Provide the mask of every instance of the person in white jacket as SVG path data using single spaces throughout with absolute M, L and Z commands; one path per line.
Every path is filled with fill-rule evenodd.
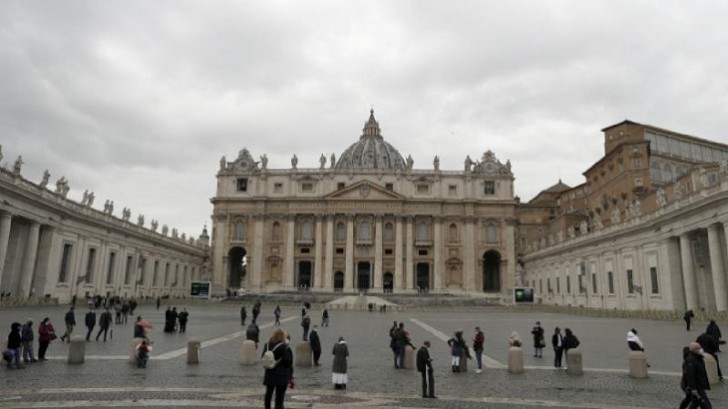
M 628 346 L 631 351 L 639 351 L 644 352 L 644 346 L 637 334 L 637 330 L 633 328 L 627 333 L 627 340 Z M 647 367 L 650 367 L 649 363 L 647 363 Z

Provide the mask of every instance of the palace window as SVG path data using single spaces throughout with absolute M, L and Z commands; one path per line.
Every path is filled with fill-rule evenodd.
M 556 277 L 556 290 L 557 294 L 560 294 L 560 277 Z
M 384 241 L 393 241 L 394 239 L 394 228 L 392 223 L 389 222 L 385 224 L 384 228 L 384 232 L 383 237 L 384 235 Z
M 346 227 L 344 223 L 343 222 L 339 222 L 336 226 L 336 240 L 339 241 L 345 241 L 346 239 Z
M 358 235 L 359 240 L 366 241 L 370 240 L 371 235 L 370 226 L 369 222 L 365 221 L 364 221 L 360 223 L 359 228 L 359 237 Z
M 309 221 L 304 221 L 301 225 L 301 238 L 304 240 L 312 240 L 313 238 L 313 232 L 312 223 Z
M 417 235 L 417 240 L 427 240 L 429 239 L 429 235 L 428 226 L 426 223 L 422 222 L 418 224 Z
M 655 267 L 650 267 L 651 290 L 652 295 L 653 294 L 659 294 L 659 284 L 657 268 Z
M 667 182 L 674 182 L 675 179 L 672 166 L 669 164 L 665 164 L 664 167 L 663 171 L 664 175 L 664 181 Z
M 652 162 L 650 172 L 650 176 L 652 180 L 656 182 L 660 182 L 662 181 L 661 168 L 659 163 L 655 161 L 656 162 Z
M 452 223 L 449 227 L 449 241 L 452 242 L 458 242 L 458 229 L 456 224 Z
M 282 193 L 283 191 L 283 184 L 281 183 L 274 183 L 274 193 Z
M 131 256 L 127 256 L 126 264 L 125 269 L 124 283 L 125 285 L 129 285 L 130 284 L 133 265 L 133 257 Z
M 634 289 L 634 283 L 633 270 L 631 269 L 627 269 L 626 271 L 627 281 L 628 293 L 630 294 L 634 294 L 635 290 Z
M 614 282 L 613 273 L 612 271 L 608 271 L 607 275 L 608 281 L 608 286 L 609 294 L 614 294 Z
M 457 195 L 458 192 L 457 185 L 449 185 L 448 188 L 448 195 L 452 197 Z
M 239 192 L 247 192 L 248 183 L 248 179 L 246 178 L 238 178 L 237 181 L 236 185 L 238 193 Z
M 114 275 L 116 256 L 116 252 L 109 252 L 109 257 L 107 269 L 106 284 L 113 284 L 114 279 Z
M 395 190 L 394 189 L 394 187 L 393 183 L 386 183 L 385 185 L 385 189 L 391 191 Z
M 495 195 L 495 182 L 493 181 L 485 181 L 483 187 L 484 185 L 484 194 L 487 195 Z
M 93 283 L 93 276 L 95 273 L 94 264 L 95 266 L 96 248 L 89 248 L 89 250 L 85 274 L 85 282 L 89 283 Z
M 416 190 L 417 194 L 429 194 L 430 190 L 430 185 L 426 183 L 418 183 L 416 186 Z
M 273 223 L 272 228 L 272 239 L 275 241 L 280 241 L 281 239 L 280 233 L 281 226 L 280 228 L 280 223 L 276 221 L 276 222 Z
M 569 294 L 571 293 L 571 283 L 570 276 L 567 276 L 566 279 L 566 293 Z
M 303 182 L 301 185 L 301 191 L 304 193 L 309 193 L 313 192 L 314 188 L 314 184 L 311 182 Z
M 237 241 L 243 241 L 245 238 L 245 224 L 243 220 L 238 220 L 235 224 L 234 236 L 234 240 Z
M 592 273 L 592 293 L 595 294 L 597 293 L 597 281 L 596 274 Z
M 486 227 L 486 241 L 489 243 L 496 243 L 498 240 L 498 235 L 497 226 L 494 224 L 488 224 Z
M 63 247 L 63 251 L 61 260 L 61 264 L 59 272 L 59 277 L 58 281 L 62 283 L 67 281 L 71 254 L 72 248 L 72 244 L 66 243 Z
M 158 284 L 158 277 L 159 265 L 159 261 L 157 260 L 155 260 L 153 270 L 153 277 L 152 284 L 153 286 L 157 286 Z
M 347 185 L 343 182 L 338 182 L 337 185 L 337 190 L 343 190 L 345 187 Z

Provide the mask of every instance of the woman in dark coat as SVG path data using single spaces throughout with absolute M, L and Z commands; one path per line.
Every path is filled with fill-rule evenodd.
M 45 317 L 41 323 L 38 328 L 39 338 L 39 345 L 38 358 L 41 362 L 46 360 L 45 356 L 47 349 L 49 345 L 52 340 L 56 339 L 55 331 L 48 317 Z
M 719 346 L 721 342 L 722 334 L 720 329 L 715 321 L 716 320 L 711 320 L 706 329 L 705 333 L 714 337 L 716 340 L 718 344 L 718 348 L 717 352 L 720 352 Z
M 278 328 L 272 334 L 263 350 L 263 354 L 269 350 L 273 352 L 277 364 L 272 369 L 265 369 L 264 380 L 263 384 L 266 386 L 266 390 L 264 404 L 265 409 L 271 409 L 271 402 L 274 391 L 275 393 L 275 409 L 284 409 L 283 404 L 287 388 L 293 379 L 293 354 L 287 343 L 287 338 L 285 333 L 282 329 Z
M 338 342 L 334 345 L 332 353 L 334 355 L 332 373 L 332 382 L 334 383 L 335 389 L 345 389 L 348 382 L 347 367 L 347 357 L 349 356 L 347 344 L 343 337 L 340 337 Z

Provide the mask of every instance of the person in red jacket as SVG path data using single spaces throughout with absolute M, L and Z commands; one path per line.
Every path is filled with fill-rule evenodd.
M 39 342 L 38 359 L 41 361 L 46 361 L 46 352 L 51 341 L 57 338 L 54 328 L 50 321 L 51 320 L 47 317 L 43 319 L 38 328 Z
M 476 373 L 482 373 L 482 357 L 484 350 L 484 334 L 479 327 L 475 327 L 475 336 L 473 340 L 473 348 L 475 352 L 477 367 Z

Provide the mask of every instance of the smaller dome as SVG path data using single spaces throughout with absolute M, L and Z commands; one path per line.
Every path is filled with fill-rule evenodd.
M 375 118 L 371 109 L 369 120 L 364 124 L 363 132 L 359 140 L 344 151 L 335 165 L 335 169 L 346 170 L 380 169 L 385 170 L 406 170 L 405 161 L 400 153 L 391 145 L 383 139 L 379 125 Z

